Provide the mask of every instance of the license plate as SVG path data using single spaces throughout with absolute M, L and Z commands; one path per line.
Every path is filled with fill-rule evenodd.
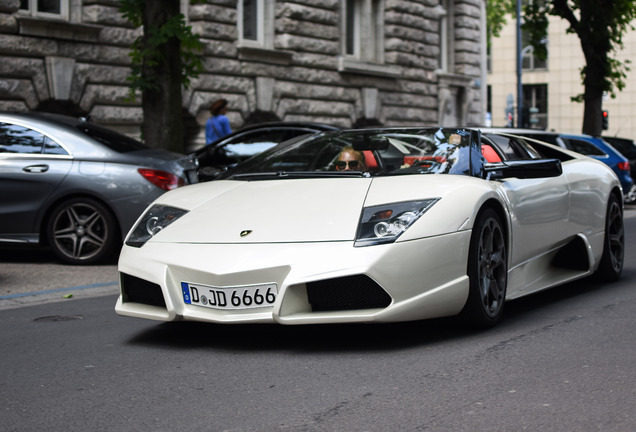
M 184 302 L 188 304 L 216 309 L 229 310 L 249 309 L 256 308 L 270 307 L 274 304 L 277 294 L 277 285 L 274 283 L 270 283 L 246 286 L 222 287 L 209 286 L 205 285 L 181 282 Z

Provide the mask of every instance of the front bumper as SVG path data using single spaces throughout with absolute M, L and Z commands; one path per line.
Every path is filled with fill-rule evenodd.
M 120 279 L 132 277 L 154 286 L 157 292 L 154 300 L 138 300 L 141 296 L 128 296 L 124 283 L 115 308 L 120 315 L 164 321 L 187 320 L 217 323 L 266 323 L 299 324 L 408 321 L 455 315 L 461 311 L 467 299 L 469 286 L 466 268 L 470 230 L 455 233 L 400 243 L 354 248 L 352 242 L 257 244 L 184 244 L 149 242 L 141 248 L 124 246 L 119 261 Z M 182 281 L 218 287 L 246 286 L 274 282 L 279 289 L 274 305 L 255 309 L 233 310 L 217 310 L 183 302 Z M 343 307 L 319 308 L 310 302 L 307 287 L 334 286 L 331 281 L 347 281 L 360 276 L 371 281 L 357 289 L 357 295 L 365 296 L 364 286 L 375 286 L 386 293 L 386 302 L 378 303 L 377 307 L 364 307 L 365 301 L 352 308 Z

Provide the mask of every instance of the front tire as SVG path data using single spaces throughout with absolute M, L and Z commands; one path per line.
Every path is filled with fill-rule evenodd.
M 496 212 L 491 208 L 485 208 L 478 216 L 472 231 L 468 263 L 468 274 L 470 282 L 469 296 L 462 312 L 464 318 L 470 326 L 481 328 L 488 328 L 494 326 L 500 319 L 503 313 L 507 284 L 507 247 L 502 223 Z
M 607 209 L 605 225 L 605 234 L 603 252 L 600 263 L 595 275 L 600 280 L 606 282 L 612 282 L 618 280 L 623 270 L 625 241 L 624 237 L 623 210 L 619 200 L 616 196 L 612 194 L 609 201 Z
M 66 201 L 54 208 L 48 220 L 46 232 L 48 241 L 55 255 L 64 262 L 71 264 L 92 264 L 111 257 L 118 241 L 117 225 L 114 217 L 108 208 L 94 199 L 88 198 L 75 198 Z

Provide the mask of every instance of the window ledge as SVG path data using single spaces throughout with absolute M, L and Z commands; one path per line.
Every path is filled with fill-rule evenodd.
M 474 84 L 475 77 L 451 73 L 440 70 L 436 70 L 435 72 L 440 83 L 441 84 L 451 85 L 454 86 L 468 87 Z
M 290 65 L 293 56 L 292 52 L 244 45 L 238 47 L 239 59 L 242 60 L 255 61 L 267 63 L 271 63 L 281 65 Z
M 399 78 L 401 75 L 401 68 L 394 66 L 360 61 L 343 57 L 340 57 L 338 67 L 339 72 L 364 75 L 379 76 L 393 78 Z
M 77 23 L 72 23 L 65 21 L 48 18 L 38 18 L 23 16 L 18 16 L 19 28 L 19 34 L 23 35 L 44 37 L 49 38 L 75 40 L 87 42 L 97 42 L 100 30 L 100 27 L 92 25 Z

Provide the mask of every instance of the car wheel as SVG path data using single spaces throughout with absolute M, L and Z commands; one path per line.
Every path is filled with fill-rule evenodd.
M 463 317 L 469 325 L 481 328 L 493 327 L 500 319 L 503 312 L 507 285 L 507 250 L 505 237 L 501 221 L 496 212 L 490 208 L 485 208 L 478 216 L 471 235 L 468 268 L 468 274 L 470 283 L 469 296 L 462 312 Z
M 76 198 L 64 202 L 54 208 L 48 220 L 46 233 L 49 244 L 57 257 L 70 264 L 91 264 L 102 260 L 111 257 L 118 240 L 118 231 L 114 216 L 105 206 L 95 200 L 88 198 Z
M 623 268 L 625 239 L 624 238 L 623 211 L 618 198 L 614 195 L 611 195 L 607 210 L 605 225 L 605 236 L 603 245 L 603 252 L 599 266 L 596 273 L 597 278 L 603 281 L 610 282 L 617 280 L 620 276 Z

